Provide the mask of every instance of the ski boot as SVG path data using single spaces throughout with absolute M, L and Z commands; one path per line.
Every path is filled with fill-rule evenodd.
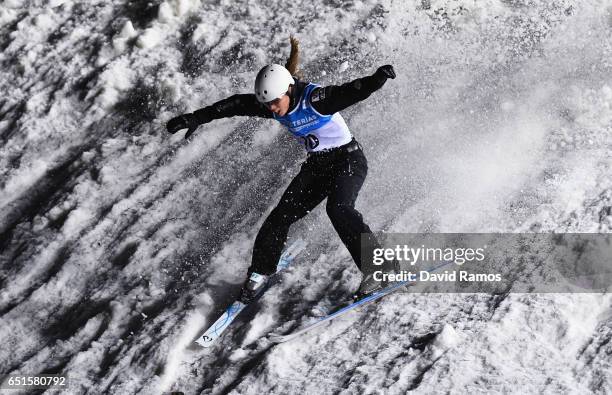
M 359 300 L 375 292 L 383 289 L 388 286 L 387 282 L 381 281 L 376 281 L 373 274 L 364 274 L 362 280 L 356 293 L 354 297 L 355 300 Z
M 251 302 L 261 293 L 265 286 L 270 276 L 260 274 L 253 272 L 243 285 L 239 299 L 239 301 L 245 304 L 249 304 Z
M 374 279 L 374 273 L 363 273 L 362 280 L 358 289 L 354 297 L 355 300 L 359 300 L 373 293 L 381 290 L 394 284 L 393 282 L 387 281 L 378 281 Z M 398 261 L 393 261 L 388 264 L 388 269 L 383 271 L 385 273 L 400 273 L 400 267 Z

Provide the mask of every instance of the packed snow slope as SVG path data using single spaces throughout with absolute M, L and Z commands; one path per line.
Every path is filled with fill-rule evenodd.
M 250 92 L 256 71 L 266 63 L 286 61 L 290 33 L 301 40 L 302 71 L 307 79 L 322 84 L 338 84 L 373 72 L 380 65 L 393 63 L 398 76 L 366 100 L 342 112 L 369 159 L 370 172 L 356 205 L 374 230 L 406 232 L 610 232 L 612 228 L 612 3 L 608 0 L 578 1 L 483 0 L 361 1 L 288 1 L 169 0 L 135 1 L 5 0 L 0 6 L 0 298 L 0 373 L 66 373 L 72 382 L 68 393 L 152 394 L 173 390 L 195 393 L 524 393 L 612 393 L 612 303 L 608 294 L 393 295 L 299 341 L 273 346 L 264 335 L 298 325 L 321 297 L 351 293 L 360 277 L 321 207 L 293 227 L 290 236 L 307 238 L 309 247 L 254 310 L 213 349 L 194 348 L 192 339 L 217 317 L 238 292 L 250 260 L 250 251 L 256 232 L 305 157 L 304 150 L 273 121 L 235 117 L 202 125 L 191 141 L 164 131 L 170 117 L 197 109 L 235 93 Z

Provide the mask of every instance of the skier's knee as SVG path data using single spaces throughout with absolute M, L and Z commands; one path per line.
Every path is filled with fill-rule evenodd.
M 337 204 L 328 204 L 326 207 L 326 211 L 329 217 L 332 221 L 337 220 L 344 218 L 352 211 L 352 207 L 347 205 Z

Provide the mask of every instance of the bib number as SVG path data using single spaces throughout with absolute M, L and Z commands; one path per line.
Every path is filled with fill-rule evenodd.
M 316 136 L 312 134 L 308 134 L 307 136 L 303 137 L 305 147 L 311 150 L 315 148 L 319 145 L 319 140 Z

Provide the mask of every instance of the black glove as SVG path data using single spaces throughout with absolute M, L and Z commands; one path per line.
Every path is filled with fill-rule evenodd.
M 377 74 L 382 75 L 386 78 L 394 79 L 396 76 L 394 69 L 392 65 L 384 65 L 380 67 L 379 67 L 376 72 Z
M 188 130 L 184 138 L 188 138 L 197 128 L 200 124 L 194 114 L 190 113 L 186 114 L 183 114 L 169 120 L 167 124 L 167 129 L 169 133 L 174 134 L 179 131 L 183 129 L 188 129 Z

